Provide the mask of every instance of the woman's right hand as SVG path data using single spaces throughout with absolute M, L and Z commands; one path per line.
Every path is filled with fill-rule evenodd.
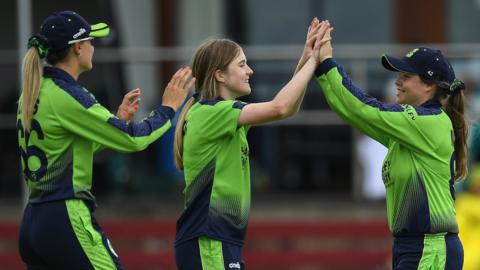
M 173 110 L 177 111 L 183 103 L 190 90 L 191 90 L 195 82 L 195 78 L 191 76 L 192 70 L 188 67 L 180 68 L 172 77 L 165 89 L 162 100 L 162 105 L 171 107 Z M 191 78 L 188 83 L 189 78 Z
M 315 58 L 316 62 L 320 64 L 321 63 L 325 60 L 329 58 L 332 58 L 333 54 L 333 49 L 331 45 L 331 31 L 333 31 L 333 28 L 327 20 L 326 23 L 320 27 L 320 28 L 317 32 L 313 56 Z

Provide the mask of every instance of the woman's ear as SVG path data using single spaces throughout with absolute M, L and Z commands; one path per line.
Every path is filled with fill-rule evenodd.
M 73 51 L 77 56 L 81 54 L 82 47 L 81 42 L 76 42 L 78 43 L 74 43 L 72 46 Z
M 435 83 L 426 83 L 425 86 L 426 84 L 425 92 L 429 93 L 433 93 L 435 96 L 436 91 L 438 91 L 437 86 Z
M 225 81 L 225 76 L 224 72 L 218 69 L 218 70 L 215 71 L 215 79 L 219 82 L 220 82 L 224 83 Z

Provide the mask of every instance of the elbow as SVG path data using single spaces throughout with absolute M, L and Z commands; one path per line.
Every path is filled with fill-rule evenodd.
M 276 104 L 274 109 L 275 113 L 277 119 L 283 119 L 287 118 L 291 116 L 295 113 L 295 112 L 296 111 L 287 104 Z
M 139 140 L 136 140 L 136 138 L 132 138 L 132 139 L 128 145 L 130 145 L 125 149 L 128 150 L 126 151 L 131 153 L 138 152 L 145 150 L 148 146 L 149 145 L 144 142 Z

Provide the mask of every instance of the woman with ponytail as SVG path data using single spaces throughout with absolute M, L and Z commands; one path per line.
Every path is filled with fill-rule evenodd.
M 242 48 L 233 41 L 226 39 L 215 39 L 206 41 L 197 50 L 193 59 L 192 72 L 196 80 L 195 93 L 186 104 L 181 114 L 176 128 L 174 149 L 177 167 L 184 172 L 186 186 L 184 190 L 185 200 L 185 209 L 177 224 L 175 251 L 177 266 L 179 270 L 191 270 L 244 269 L 241 252 L 244 241 L 250 207 L 250 189 L 249 148 L 246 135 L 251 126 L 282 119 L 291 116 L 299 110 L 307 85 L 317 65 L 313 52 L 323 41 L 315 42 L 315 33 L 327 30 L 326 22 L 319 22 L 315 17 L 309 28 L 303 53 L 293 77 L 276 95 L 272 101 L 246 104 L 235 99 L 251 93 L 249 78 L 253 75 Z
M 384 68 L 400 73 L 396 81 L 398 104 L 386 104 L 378 101 L 353 84 L 341 67 L 332 58 L 332 50 L 331 42 L 327 42 L 320 48 L 317 60 L 321 63 L 315 72 L 319 83 L 331 108 L 348 123 L 387 147 L 388 153 L 383 163 L 382 176 L 386 189 L 387 211 L 389 228 L 394 237 L 392 269 L 435 269 L 458 270 L 462 269 L 463 259 L 463 248 L 458 236 L 458 227 L 454 210 L 455 191 L 454 187 L 455 181 L 463 179 L 467 173 L 467 156 L 466 141 L 468 129 L 464 114 L 464 83 L 455 77 L 455 72 L 447 59 L 441 51 L 422 47 L 412 49 L 402 58 L 383 55 L 381 61 Z M 330 29 L 323 35 L 319 34 L 316 39 L 330 39 Z
M 17 122 L 20 155 L 24 177 L 28 188 L 28 203 L 24 211 L 19 237 L 19 248 L 20 254 L 28 269 L 42 270 L 51 269 L 83 270 L 88 269 L 123 269 L 118 257 L 92 213 L 96 206 L 95 198 L 91 192 L 93 155 L 102 149 L 108 148 L 121 152 L 136 152 L 144 149 L 165 133 L 171 126 L 172 118 L 193 85 L 194 79 L 187 83 L 191 71 L 188 67 L 180 69 L 172 78 L 164 92 L 162 105 L 156 109 L 143 121 L 136 123 L 129 121 L 138 109 L 139 88 L 126 94 L 116 116 L 111 113 L 97 101 L 89 91 L 79 84 L 77 80 L 82 73 L 92 69 L 93 39 L 108 35 L 109 27 L 104 23 L 91 25 L 76 12 L 64 11 L 50 15 L 43 23 L 38 34 L 33 35 L 28 42 L 28 51 L 24 59 L 22 93 L 19 99 Z

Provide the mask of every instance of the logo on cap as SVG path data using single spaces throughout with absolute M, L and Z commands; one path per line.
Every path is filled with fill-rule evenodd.
M 419 49 L 418 48 L 414 48 L 405 55 L 407 58 L 411 58 Z
M 76 39 L 87 31 L 86 30 L 85 28 L 80 28 L 78 32 L 73 35 L 73 39 Z

